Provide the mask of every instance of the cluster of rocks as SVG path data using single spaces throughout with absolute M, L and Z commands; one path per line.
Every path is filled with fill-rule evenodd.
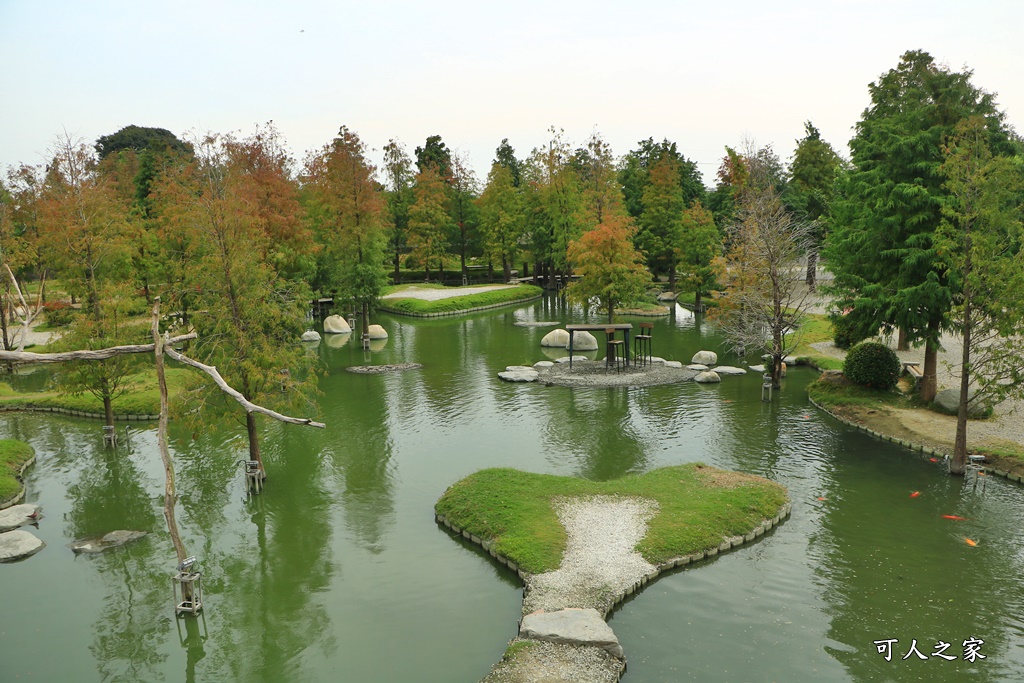
M 748 374 L 745 368 L 717 364 L 717 354 L 712 351 L 702 350 L 695 353 L 689 365 L 684 366 L 681 362 L 655 357 L 646 365 L 632 365 L 627 368 L 612 370 L 606 366 L 604 359 L 593 361 L 583 355 L 564 356 L 549 360 L 538 361 L 531 366 L 525 365 L 508 366 L 505 370 L 498 373 L 498 377 L 509 382 L 542 382 L 550 385 L 569 386 L 649 386 L 691 380 L 701 383 L 720 383 L 722 376 Z M 568 333 L 563 328 L 549 333 L 542 339 L 542 347 L 563 348 L 568 345 Z M 598 350 L 597 338 L 590 334 L 582 331 L 575 334 L 574 351 Z M 752 366 L 752 370 L 763 371 L 763 366 Z
M 353 331 L 351 325 L 342 315 L 332 315 L 325 318 L 323 324 L 324 332 L 328 337 L 328 346 L 337 347 L 344 345 L 348 340 Z M 368 325 L 368 337 L 371 342 L 389 339 L 387 331 L 379 324 Z M 321 342 L 321 336 L 316 330 L 308 330 L 301 335 L 301 342 Z
M 421 363 L 400 363 L 398 364 L 374 365 L 351 366 L 346 368 L 347 371 L 358 374 L 379 374 L 417 369 L 423 368 Z

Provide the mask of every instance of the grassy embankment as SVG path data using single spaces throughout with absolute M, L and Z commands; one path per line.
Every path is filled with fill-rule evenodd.
M 929 412 L 937 412 L 920 401 L 909 382 L 902 380 L 898 389 L 890 391 L 867 388 L 853 384 L 841 377 L 822 376 L 807 387 L 808 395 L 815 403 L 843 418 L 862 423 L 880 432 L 917 442 L 920 438 L 910 433 L 904 433 L 897 421 L 888 419 L 892 409 L 911 409 Z M 1011 441 L 1001 441 L 997 444 L 968 444 L 969 453 L 985 455 L 989 465 L 996 469 L 1024 475 L 1024 447 Z M 951 450 L 953 443 L 939 439 L 934 442 Z
M 2 439 L 0 443 L 0 503 L 6 502 L 21 492 L 21 484 L 17 477 L 23 464 L 30 460 L 35 455 L 30 445 L 24 442 L 12 439 Z
M 0 408 L 7 406 L 22 406 L 28 408 L 58 408 L 103 414 L 103 402 L 89 392 L 75 396 L 52 391 L 34 392 L 17 392 L 8 383 L 0 382 Z M 135 415 L 157 415 L 160 410 L 159 391 L 155 372 L 150 368 L 128 377 L 125 393 L 112 401 L 114 415 L 130 414 Z M 173 368 L 167 367 L 166 374 L 168 393 L 172 397 L 183 389 L 189 378 L 195 372 L 182 368 Z
M 455 313 L 481 307 L 514 303 L 539 297 L 543 292 L 542 288 L 532 285 L 519 284 L 513 287 L 476 293 L 470 293 L 432 301 L 415 298 L 392 298 L 380 300 L 380 310 L 401 314 L 424 315 L 447 313 Z M 414 289 L 450 289 L 438 284 L 394 285 L 385 289 L 384 293 L 389 294 Z M 469 293 L 473 288 L 465 288 Z
M 776 516 L 788 499 L 785 489 L 779 484 L 757 477 L 711 468 L 698 463 L 664 468 L 607 482 L 595 482 L 576 478 L 529 473 L 511 469 L 488 469 L 477 472 L 451 486 L 434 506 L 436 512 L 470 533 L 493 542 L 494 551 L 510 559 L 529 573 L 541 573 L 559 568 L 567 537 L 551 503 L 556 498 L 601 495 L 646 498 L 658 502 L 660 512 L 649 522 L 647 535 L 637 546 L 638 552 L 651 563 L 657 564 L 676 557 L 718 546 L 723 538 L 748 533 L 762 521 Z

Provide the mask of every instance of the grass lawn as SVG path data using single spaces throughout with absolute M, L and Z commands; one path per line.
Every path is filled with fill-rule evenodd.
M 492 541 L 494 551 L 505 556 L 529 573 L 541 573 L 559 568 L 566 543 L 566 534 L 552 506 L 554 498 L 602 495 L 634 497 L 655 500 L 659 505 L 659 512 L 649 523 L 647 535 L 637 546 L 638 552 L 649 562 L 657 564 L 676 557 L 718 546 L 724 538 L 748 533 L 763 520 L 775 517 L 788 500 L 786 490 L 779 484 L 757 477 L 712 468 L 698 463 L 664 468 L 640 475 L 603 482 L 551 475 L 529 473 L 511 469 L 488 469 L 477 472 L 451 486 L 435 505 L 435 511 L 457 526 L 475 535 Z
M 101 400 L 90 393 L 73 396 L 52 391 L 19 393 L 8 384 L 0 381 L 0 404 L 12 404 L 36 407 L 52 407 L 103 414 L 103 405 Z M 159 391 L 155 372 L 151 367 L 146 369 L 128 378 L 126 393 L 111 401 L 114 414 L 155 415 L 159 413 L 160 407 Z M 169 396 L 173 396 L 182 390 L 193 371 L 183 368 L 167 367 L 166 374 Z
M 510 303 L 531 299 L 541 296 L 544 291 L 538 286 L 520 284 L 513 287 L 476 293 L 469 293 L 433 301 L 414 298 L 390 298 L 379 302 L 380 309 L 395 313 L 421 314 L 453 313 L 486 306 Z M 416 284 L 387 287 L 385 293 L 400 292 L 412 286 L 419 289 L 428 288 L 443 289 L 441 285 Z
M 813 365 L 822 370 L 835 369 L 842 369 L 843 360 L 823 354 L 813 348 L 811 344 L 833 340 L 834 333 L 828 316 L 820 314 L 807 314 L 804 318 L 798 334 L 800 335 L 800 342 L 790 355 L 797 357 L 801 362 Z
M 30 445 L 24 442 L 12 439 L 2 439 L 0 443 L 0 503 L 11 499 L 21 491 L 21 485 L 16 476 L 20 470 L 22 465 L 33 457 L 34 452 Z

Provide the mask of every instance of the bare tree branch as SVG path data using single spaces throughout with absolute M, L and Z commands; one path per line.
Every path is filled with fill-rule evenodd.
M 292 424 L 304 425 L 321 428 L 325 428 L 325 424 L 306 418 L 300 418 L 290 417 L 250 402 L 239 392 L 228 385 L 215 367 L 204 364 L 189 358 L 165 345 L 164 351 L 169 357 L 177 361 L 198 369 L 209 375 L 222 390 L 238 402 L 250 413 L 259 413 L 280 421 Z
M 153 352 L 155 348 L 154 344 L 137 344 L 135 345 L 125 345 L 95 350 L 78 350 L 54 353 L 38 353 L 19 351 L 6 351 L 0 350 L 0 361 L 9 361 L 21 363 L 51 363 L 78 360 L 104 360 L 118 355 L 136 353 L 146 353 Z M 166 341 L 165 344 L 175 344 L 184 341 L 197 338 L 197 334 L 193 332 L 183 335 L 177 336 Z

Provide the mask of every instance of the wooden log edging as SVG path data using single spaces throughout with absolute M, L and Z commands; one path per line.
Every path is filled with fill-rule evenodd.
M 543 294 L 522 299 L 475 307 L 451 311 L 446 311 L 434 313 L 424 313 L 404 311 L 392 308 L 382 303 L 378 303 L 378 309 L 392 314 L 412 317 L 427 318 L 446 317 L 465 314 L 497 308 L 510 305 L 526 303 L 538 300 L 543 298 Z
M 644 586 L 653 581 L 661 574 L 679 568 L 728 552 L 763 536 L 790 516 L 792 509 L 792 502 L 786 502 L 775 517 L 764 520 L 747 534 L 734 536 L 724 540 L 717 547 L 670 559 L 656 566 L 654 570 L 615 596 L 603 615 L 605 620 L 617 605 L 640 590 Z M 513 561 L 494 550 L 492 542 L 487 539 L 483 539 L 453 524 L 443 515 L 435 514 L 435 520 L 454 534 L 480 546 L 493 558 L 514 572 L 526 585 L 526 577 L 530 574 L 523 570 Z
M 35 412 L 54 413 L 100 420 L 105 419 L 104 413 L 92 413 L 92 412 L 49 406 L 39 406 L 30 404 L 8 405 L 0 404 L 0 412 Z M 139 414 L 114 414 L 115 421 L 154 421 L 159 419 L 159 415 Z
M 25 498 L 26 492 L 26 488 L 23 477 L 25 471 L 28 467 L 36 462 L 36 457 L 34 454 L 22 464 L 17 474 L 15 475 L 20 485 L 20 491 L 6 501 L 0 501 L 0 510 L 2 510 L 22 502 Z
M 925 457 L 947 458 L 951 455 L 944 450 L 929 447 L 922 444 L 902 439 L 870 429 L 865 425 L 840 416 L 817 403 L 814 399 L 808 396 L 810 403 L 820 410 L 841 422 L 873 436 L 883 441 L 887 441 L 901 446 L 912 452 L 920 453 Z M 1012 482 L 1024 485 L 1024 476 L 987 466 L 980 469 L 986 473 L 1005 478 Z

